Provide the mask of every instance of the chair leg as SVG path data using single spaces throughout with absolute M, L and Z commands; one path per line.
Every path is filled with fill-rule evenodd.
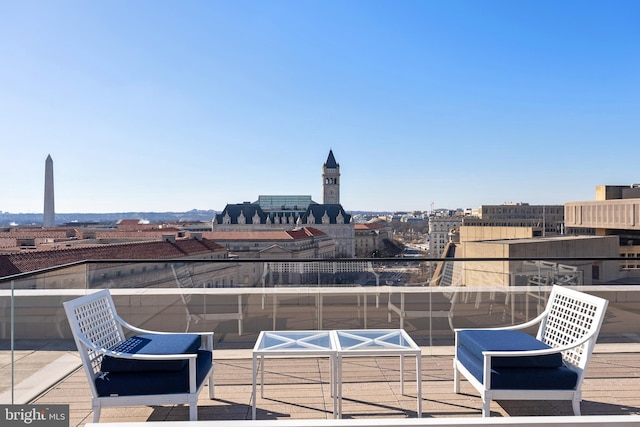
M 490 417 L 490 399 L 489 399 L 484 396 L 483 395 L 482 402 L 482 417 Z
M 209 390 L 208 389 L 209 397 L 210 399 L 214 399 L 215 395 L 215 391 L 214 382 L 215 384 L 214 377 L 214 369 L 215 365 L 213 365 L 214 367 L 213 367 L 209 376 L 208 382 L 208 386 Z
M 575 416 L 579 416 L 581 415 L 580 400 L 581 399 L 575 398 L 572 400 L 572 404 L 573 410 Z
M 454 393 L 458 394 L 460 389 L 460 375 L 456 365 L 456 361 L 455 358 L 453 362 L 454 378 L 453 383 L 454 387 L 453 389 Z
M 101 407 L 99 403 L 95 402 L 94 401 L 92 405 L 93 413 L 93 423 L 98 423 L 99 421 L 100 416 L 101 412 Z

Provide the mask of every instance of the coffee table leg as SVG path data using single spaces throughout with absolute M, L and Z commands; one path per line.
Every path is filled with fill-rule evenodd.
M 331 392 L 333 400 L 333 413 L 334 419 L 338 417 L 337 398 L 337 371 L 336 373 L 337 365 L 336 356 L 332 355 L 330 358 L 331 362 L 331 376 L 330 374 L 331 382 Z
M 261 355 L 260 361 L 261 375 L 260 386 L 261 384 L 261 398 L 264 398 L 264 376 L 265 366 L 264 359 L 264 355 Z
M 416 358 L 416 379 L 417 385 L 416 383 L 417 401 L 417 417 L 420 418 L 422 417 L 422 392 L 421 369 L 421 355 L 417 353 Z
M 252 419 L 255 420 L 256 418 L 256 397 L 257 389 L 256 385 L 257 377 L 257 357 L 254 353 L 252 363 L 253 380 L 252 385 Z
M 337 417 L 342 419 L 342 356 L 338 354 L 337 357 L 337 386 L 336 397 L 338 401 L 338 410 Z

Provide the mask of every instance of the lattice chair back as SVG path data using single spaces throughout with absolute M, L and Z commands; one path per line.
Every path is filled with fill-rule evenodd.
M 604 319 L 608 302 L 607 300 L 563 287 L 553 286 L 546 309 L 547 315 L 541 323 L 538 331 L 537 338 L 552 347 L 559 348 L 573 344 L 589 336 L 588 340 L 581 345 L 562 352 L 562 356 L 567 366 L 579 372 L 578 382 L 580 382 L 596 342 L 600 328 Z
M 122 327 L 118 321 L 114 303 L 108 290 L 103 290 L 84 297 L 65 302 L 64 306 L 79 353 L 94 396 L 98 396 L 94 380 L 99 375 L 103 356 L 97 349 L 112 348 L 126 340 Z

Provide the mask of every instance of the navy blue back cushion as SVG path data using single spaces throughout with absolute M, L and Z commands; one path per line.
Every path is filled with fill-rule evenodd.
M 105 372 L 95 379 L 96 388 L 99 396 L 125 396 L 159 394 L 185 393 L 189 393 L 189 369 L 188 364 L 178 371 L 153 371 L 121 372 Z M 198 388 L 206 378 L 209 371 L 212 365 L 212 352 L 207 350 L 198 350 L 196 378 Z
M 176 354 L 196 354 L 202 342 L 199 334 L 184 334 L 145 334 L 133 336 L 120 344 L 111 350 L 119 352 L 149 355 Z M 119 358 L 117 357 L 105 356 L 102 361 L 101 372 L 133 372 L 156 371 L 178 371 L 184 368 L 188 360 L 150 361 Z
M 463 348 L 468 352 L 482 359 L 482 351 L 509 351 L 538 350 L 549 349 L 551 347 L 532 336 L 521 331 L 509 330 L 463 330 L 458 333 L 458 346 Z M 492 357 L 492 367 L 495 368 L 505 367 L 510 368 L 535 368 L 539 367 L 546 368 L 555 368 L 563 366 L 563 361 L 560 353 L 554 353 L 549 355 L 518 357 Z

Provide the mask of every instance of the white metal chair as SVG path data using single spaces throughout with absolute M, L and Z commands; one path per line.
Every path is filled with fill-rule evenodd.
M 490 416 L 490 400 L 571 400 L 575 415 L 580 415 L 581 387 L 585 369 L 591 356 L 608 304 L 607 300 L 564 287 L 553 286 L 544 312 L 533 320 L 523 324 L 507 327 L 487 329 L 455 329 L 456 347 L 454 362 L 454 392 L 459 393 L 461 373 L 480 394 L 482 399 L 482 416 Z M 535 338 L 519 330 L 538 324 L 539 328 Z
M 92 392 L 93 422 L 98 422 L 102 407 L 176 404 L 189 404 L 190 421 L 197 420 L 197 407 L 198 395 L 208 378 L 209 397 L 214 398 L 213 363 L 213 332 L 193 334 L 157 332 L 140 329 L 129 324 L 118 315 L 109 290 L 102 290 L 68 301 L 63 304 Z M 124 330 L 138 334 L 126 339 Z

